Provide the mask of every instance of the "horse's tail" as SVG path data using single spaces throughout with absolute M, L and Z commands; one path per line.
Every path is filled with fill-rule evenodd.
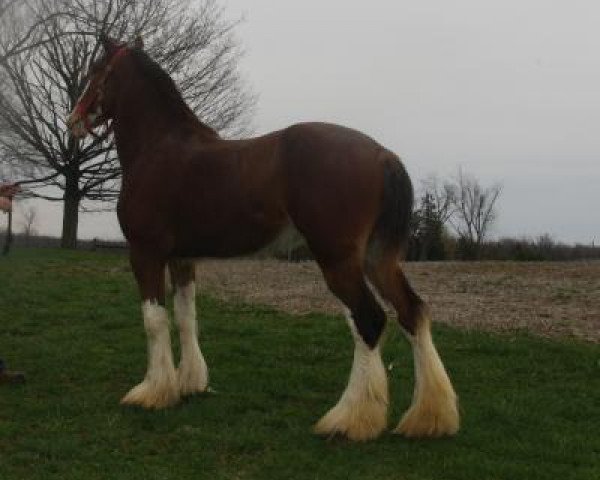
M 404 166 L 398 156 L 391 152 L 385 150 L 381 153 L 384 164 L 384 186 L 383 199 L 379 217 L 371 236 L 370 247 L 384 251 L 379 253 L 396 253 L 398 257 L 404 257 L 407 252 L 414 198 L 412 182 Z

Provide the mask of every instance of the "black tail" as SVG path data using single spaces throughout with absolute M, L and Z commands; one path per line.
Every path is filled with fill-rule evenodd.
M 414 199 L 413 187 L 409 176 L 400 159 L 393 153 L 385 151 L 384 156 L 384 195 L 380 217 L 372 236 L 372 240 L 376 240 L 384 250 L 400 251 L 405 254 L 408 244 L 411 219 Z

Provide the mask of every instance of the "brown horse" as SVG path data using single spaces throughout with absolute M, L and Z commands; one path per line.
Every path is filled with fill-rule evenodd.
M 148 343 L 148 367 L 145 379 L 125 396 L 121 403 L 159 409 L 176 403 L 182 396 L 207 390 L 209 373 L 199 347 L 195 308 L 194 259 L 201 257 L 228 257 L 252 252 L 268 244 L 290 225 L 303 234 L 320 267 L 329 288 L 345 306 L 347 318 L 355 342 L 354 359 L 347 387 L 337 404 L 316 424 L 315 432 L 326 435 L 341 434 L 355 441 L 377 437 L 387 425 L 388 392 L 386 371 L 380 357 L 380 343 L 386 320 L 381 301 L 391 302 L 413 348 L 416 378 L 413 402 L 395 431 L 408 436 L 438 436 L 457 433 L 459 422 L 456 396 L 432 341 L 427 310 L 404 276 L 400 264 L 404 254 L 413 199 L 411 182 L 399 158 L 367 136 L 347 128 L 323 123 L 300 124 L 256 138 L 236 141 L 222 140 L 216 132 L 199 121 L 183 100 L 171 78 L 142 51 L 141 40 L 130 46 L 103 37 L 104 55 L 90 68 L 88 85 L 66 122 L 75 137 L 82 137 L 110 118 L 123 173 L 122 186 L 117 211 L 121 227 L 130 245 L 130 262 L 141 292 L 143 317 Z M 174 287 L 174 312 L 180 334 L 181 358 L 178 369 L 174 369 L 165 299 L 165 270 L 168 266 Z

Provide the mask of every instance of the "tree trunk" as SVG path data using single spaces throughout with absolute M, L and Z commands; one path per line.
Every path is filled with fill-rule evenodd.
M 77 180 L 72 180 L 67 178 L 64 200 L 62 233 L 61 242 L 61 248 L 66 249 L 77 249 L 77 237 L 80 197 Z
M 6 232 L 5 241 L 2 252 L 5 257 L 9 253 L 12 243 L 13 238 L 12 229 L 12 221 L 13 217 L 12 215 L 12 211 L 8 211 L 8 224 Z

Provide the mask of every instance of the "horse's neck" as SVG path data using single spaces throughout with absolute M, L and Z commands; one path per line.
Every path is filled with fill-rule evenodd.
M 169 134 L 182 137 L 193 137 L 207 143 L 219 139 L 218 135 L 211 129 L 200 122 L 191 112 L 187 113 L 183 111 L 174 113 L 167 110 L 162 110 L 149 100 L 136 99 L 136 108 L 124 108 L 117 112 L 114 119 L 114 124 L 115 139 L 121 164 L 124 171 L 138 161 L 145 161 L 139 158 L 146 152 L 154 152 Z
M 146 148 L 152 148 L 152 144 L 157 141 L 160 128 L 160 123 L 154 120 L 150 122 L 141 120 L 141 118 L 133 118 L 129 115 L 119 115 L 114 117 L 113 126 L 116 145 L 120 163 L 124 170 L 133 165 L 143 153 Z M 162 135 L 166 134 L 163 130 Z M 144 116 L 141 113 L 140 117 Z

